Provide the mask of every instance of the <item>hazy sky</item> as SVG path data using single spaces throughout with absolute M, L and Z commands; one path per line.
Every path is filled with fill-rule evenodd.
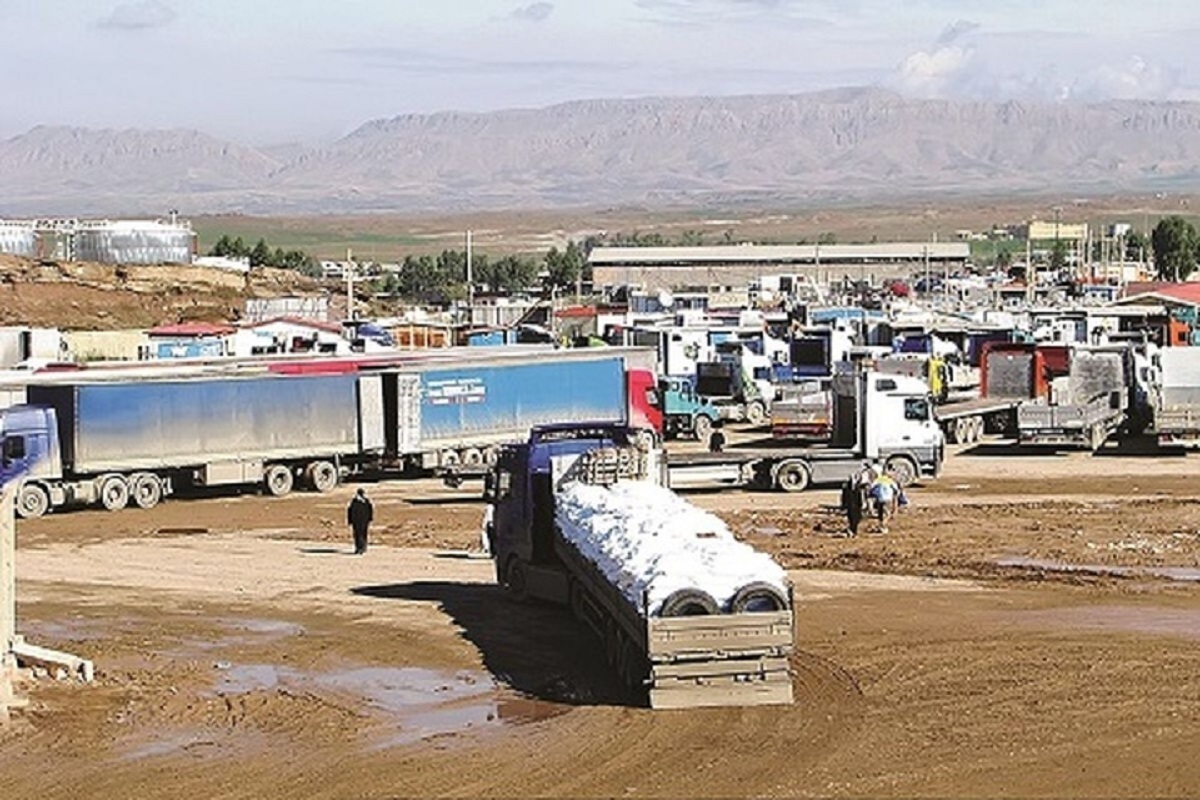
M 348 132 L 368 119 L 439 110 L 487 110 L 595 97 L 796 92 L 841 86 L 879 85 L 915 96 L 989 99 L 1200 98 L 1200 2 L 1196 0 L 620 0 L 74 0 L 0 0 L 0 74 L 6 77 L 0 105 L 0 137 L 10 137 L 41 123 L 107 127 L 191 127 L 253 144 L 326 140 Z

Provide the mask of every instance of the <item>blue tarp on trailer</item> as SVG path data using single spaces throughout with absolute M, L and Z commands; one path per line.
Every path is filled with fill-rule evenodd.
M 566 422 L 624 421 L 626 414 L 624 361 L 620 358 L 573 361 L 554 363 L 550 354 L 545 362 L 469 367 L 430 371 L 422 374 L 420 439 L 425 447 L 438 442 L 457 442 L 478 437 L 523 436 L 535 425 Z

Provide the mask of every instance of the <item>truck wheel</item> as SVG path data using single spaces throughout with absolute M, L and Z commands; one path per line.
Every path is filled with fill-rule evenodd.
M 808 487 L 811 479 L 811 475 L 807 466 L 800 462 L 794 461 L 792 462 L 785 462 L 777 468 L 774 478 L 775 485 L 785 492 L 792 493 L 802 491 Z
M 154 507 L 161 501 L 163 492 L 161 480 L 156 476 L 149 473 L 139 473 L 132 478 L 132 498 L 138 507 L 144 509 L 149 509 Z
M 955 444 L 965 443 L 967 439 L 967 419 L 960 418 L 954 421 L 953 428 L 953 434 L 952 439 Z
M 462 462 L 464 466 L 473 468 L 482 466 L 484 463 L 482 452 L 477 448 L 467 448 L 462 455 Z
M 978 443 L 982 438 L 985 428 L 983 417 L 973 417 L 971 420 L 971 443 Z
M 730 613 L 754 613 L 782 611 L 787 609 L 787 600 L 777 587 L 765 582 L 753 582 L 738 589 L 730 602 Z
M 119 475 L 111 475 L 101 479 L 100 486 L 100 500 L 106 510 L 115 511 L 125 508 L 128 503 L 130 494 L 128 485 L 124 477 Z
M 719 607 L 711 595 L 699 589 L 689 588 L 676 590 L 663 601 L 659 615 L 663 617 L 698 616 L 711 615 L 719 613 Z
M 279 464 L 269 466 L 264 477 L 264 484 L 270 495 L 278 497 L 286 495 L 293 489 L 294 479 L 290 466 Z
M 766 411 L 763 403 L 759 401 L 753 401 L 746 407 L 746 421 L 755 427 L 763 425 L 767 420 Z
M 31 519 L 38 518 L 46 514 L 50 507 L 49 496 L 44 488 L 36 484 L 27 484 L 21 488 L 17 499 L 16 508 L 17 515 L 23 519 Z
M 331 461 L 319 461 L 309 464 L 306 470 L 306 482 L 315 491 L 321 493 L 329 492 L 338 485 L 339 477 L 337 468 Z
M 885 462 L 885 471 L 892 475 L 892 476 L 902 488 L 912 485 L 916 480 L 918 476 L 917 466 L 913 460 L 906 456 L 894 456 Z
M 708 416 L 702 415 L 696 415 L 693 420 L 692 428 L 693 434 L 697 441 L 706 442 L 711 434 L 712 430 L 712 421 Z
M 528 578 L 524 562 L 517 556 L 513 556 L 509 561 L 505 573 L 504 587 L 517 601 L 524 601 L 528 596 Z

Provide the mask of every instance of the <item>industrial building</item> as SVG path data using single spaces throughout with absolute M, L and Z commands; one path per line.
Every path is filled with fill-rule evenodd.
M 896 278 L 905 278 L 925 269 L 939 275 L 964 268 L 971 253 L 967 242 L 933 242 L 835 245 L 749 245 L 670 247 L 598 247 L 589 256 L 595 287 L 602 288 L 635 285 L 647 291 L 700 289 L 729 291 L 734 287 L 744 287 L 771 275 L 798 275 L 823 284 L 844 279 L 875 282 Z
M 0 220 L 0 254 L 65 261 L 83 261 L 114 264 L 149 265 L 164 264 L 191 264 L 197 253 L 197 237 L 189 222 L 178 219 L 173 213 L 167 220 L 82 220 L 76 219 Z

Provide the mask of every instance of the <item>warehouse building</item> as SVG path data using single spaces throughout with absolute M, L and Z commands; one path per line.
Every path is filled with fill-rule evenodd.
M 728 290 L 749 285 L 771 275 L 799 275 L 822 284 L 843 280 L 879 282 L 890 279 L 907 279 L 926 270 L 937 275 L 959 271 L 967 264 L 971 252 L 967 242 L 935 243 L 851 244 L 847 245 L 745 245 L 678 247 L 597 247 L 588 255 L 596 288 L 610 288 L 633 285 L 650 292 L 662 290 Z

